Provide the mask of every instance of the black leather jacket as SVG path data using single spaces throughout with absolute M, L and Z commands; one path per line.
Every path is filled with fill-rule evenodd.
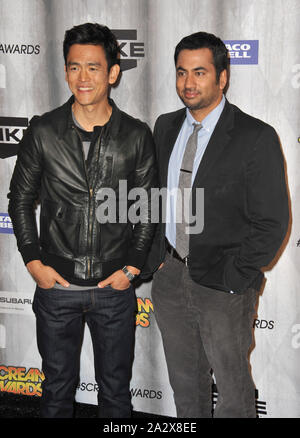
M 113 111 L 109 122 L 95 138 L 91 145 L 89 159 L 85 162 L 80 134 L 72 119 L 71 106 L 73 102 L 73 97 L 62 106 L 39 117 L 34 116 L 21 142 L 8 196 L 9 200 L 9 213 L 13 224 L 18 246 L 25 264 L 32 260 L 41 259 L 44 264 L 52 266 L 66 279 L 77 284 L 95 284 L 126 264 L 141 269 L 145 261 L 154 233 L 155 224 L 151 224 L 150 220 L 132 224 L 127 220 L 114 223 L 100 223 L 97 219 L 97 209 L 102 201 L 97 200 L 97 193 L 102 188 L 110 188 L 114 191 L 118 206 L 120 198 L 126 206 L 128 192 L 133 188 L 142 188 L 149 192 L 151 188 L 157 186 L 156 177 L 155 151 L 150 130 L 146 124 L 120 111 L 111 99 Z M 41 203 L 40 220 L 40 232 L 38 236 L 34 207 L 37 200 Z M 127 181 L 127 193 L 123 194 L 119 193 L 119 180 Z M 150 196 L 146 208 L 150 218 Z M 128 201 L 127 210 L 134 201 Z

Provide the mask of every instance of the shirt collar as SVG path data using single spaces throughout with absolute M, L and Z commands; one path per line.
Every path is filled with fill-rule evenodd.
M 224 108 L 225 102 L 225 98 L 223 94 L 221 102 L 203 119 L 201 123 L 203 127 L 206 131 L 211 132 L 213 131 L 215 127 Z M 190 112 L 188 108 L 186 108 L 186 120 L 191 127 L 194 123 L 199 124 L 199 122 L 194 119 Z

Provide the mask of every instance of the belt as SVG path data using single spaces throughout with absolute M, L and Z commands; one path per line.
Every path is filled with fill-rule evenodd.
M 167 251 L 171 256 L 172 257 L 178 260 L 183 263 L 187 266 L 188 257 L 183 258 L 181 257 L 180 256 L 174 247 L 171 245 L 170 244 L 166 238 L 166 247 Z

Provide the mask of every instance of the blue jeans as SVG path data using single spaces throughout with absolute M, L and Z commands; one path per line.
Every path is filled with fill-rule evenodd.
M 96 288 L 82 291 L 36 288 L 33 305 L 33 309 L 36 315 L 38 348 L 42 359 L 42 367 L 45 377 L 42 387 L 41 412 L 41 417 L 48 418 L 69 418 L 73 416 L 73 407 L 76 389 L 79 381 L 80 353 L 82 344 L 84 324 L 86 322 L 90 330 L 94 354 L 95 376 L 98 387 L 99 416 L 103 418 L 127 418 L 131 416 L 131 401 L 129 388 L 134 350 L 134 342 L 136 307 L 136 299 L 134 290 L 132 286 L 125 290 L 116 290 L 109 286 L 102 289 Z

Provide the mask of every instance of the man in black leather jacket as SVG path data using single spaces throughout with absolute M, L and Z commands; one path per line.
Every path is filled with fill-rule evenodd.
M 141 206 L 143 220 L 133 221 L 128 213 L 133 201 L 125 200 L 131 189 L 141 188 L 147 195 L 156 184 L 156 168 L 152 135 L 147 125 L 119 110 L 108 96 L 110 88 L 119 77 L 119 50 L 115 37 L 106 26 L 87 23 L 66 31 L 64 43 L 65 70 L 66 80 L 72 93 L 71 99 L 62 106 L 39 117 L 34 117 L 21 142 L 9 194 L 9 211 L 13 224 L 19 250 L 27 267 L 37 284 L 33 306 L 37 319 L 37 338 L 45 375 L 41 404 L 41 417 L 71 417 L 73 413 L 73 402 L 79 375 L 80 351 L 84 321 L 89 325 L 94 351 L 96 380 L 98 384 L 99 416 L 104 417 L 129 417 L 131 408 L 129 387 L 133 354 L 136 299 L 131 282 L 143 267 L 152 239 L 155 227 L 150 220 L 150 200 Z M 107 198 L 100 193 L 109 189 L 116 195 L 106 210 L 100 210 Z M 41 205 L 39 236 L 37 231 L 34 208 L 37 200 Z M 104 216 L 107 210 L 113 209 L 113 215 Z

